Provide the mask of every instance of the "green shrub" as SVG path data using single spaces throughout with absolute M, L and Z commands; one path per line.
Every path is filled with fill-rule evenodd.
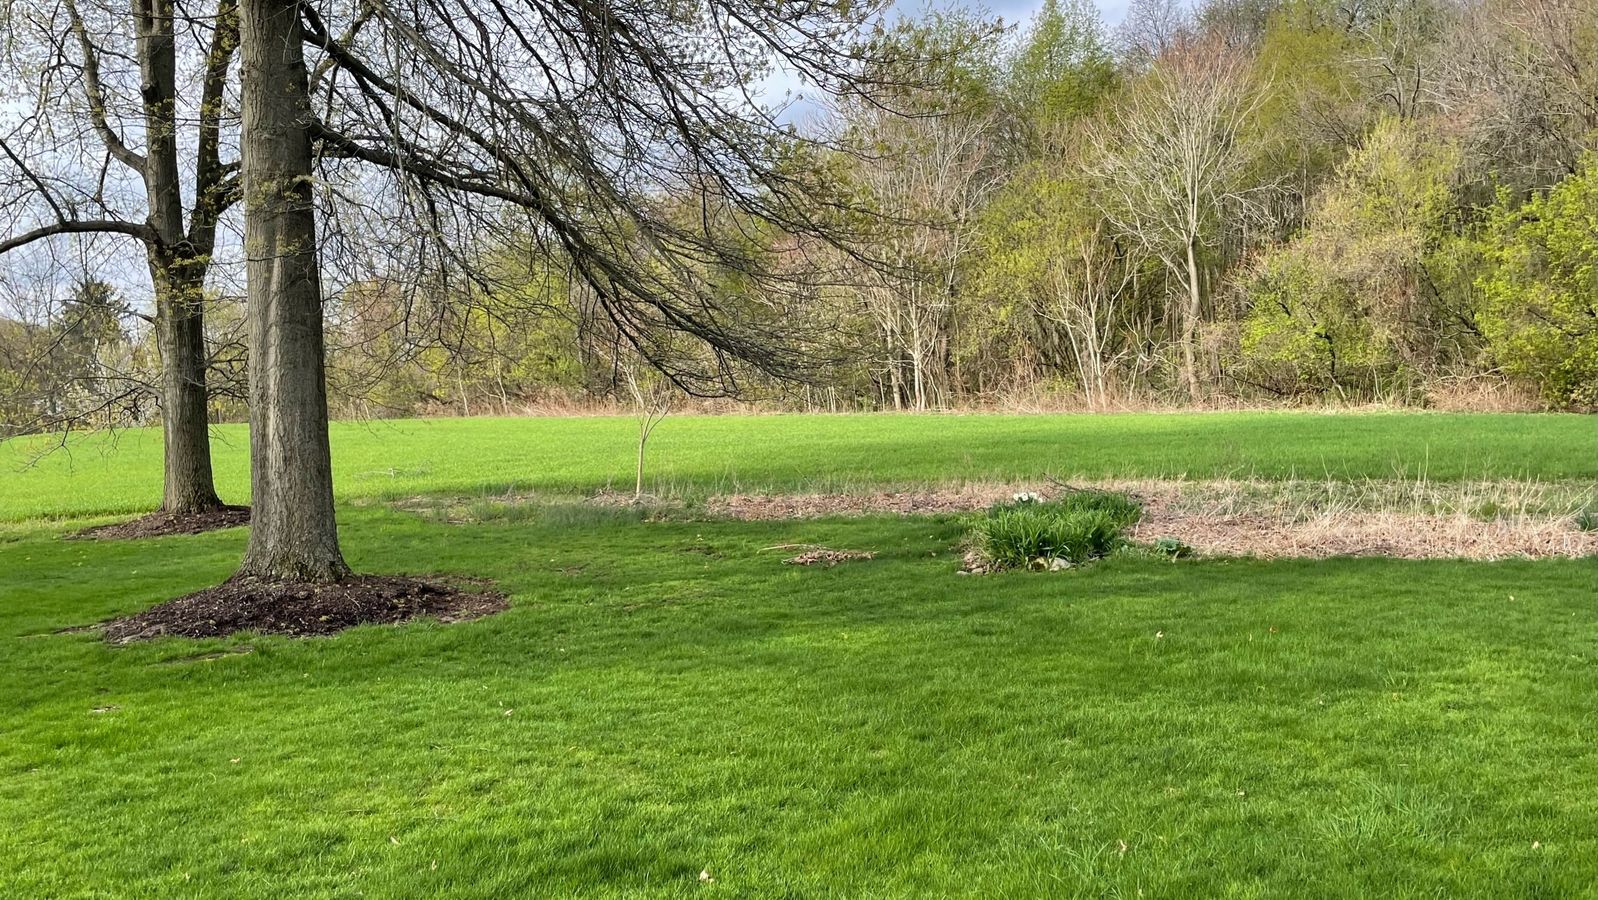
M 1124 494 L 1099 490 L 1076 490 L 1052 502 L 1061 509 L 1075 511 L 1102 511 L 1121 523 L 1122 527 L 1137 523 L 1141 517 L 1141 507 L 1136 501 Z
M 1416 363 L 1429 361 L 1418 354 L 1433 337 L 1422 323 L 1454 319 L 1455 312 L 1443 308 L 1432 284 L 1456 206 L 1449 180 L 1458 165 L 1458 150 L 1404 122 L 1389 118 L 1377 124 L 1310 204 L 1305 225 L 1296 236 L 1263 252 L 1239 282 L 1248 305 L 1238 335 L 1236 373 L 1243 381 L 1285 394 L 1320 392 L 1403 399 L 1416 377 Z M 1450 351 L 1440 344 L 1426 351 L 1441 359 Z
M 1579 171 L 1523 204 L 1505 189 L 1487 212 L 1487 226 L 1482 239 L 1489 270 L 1476 283 L 1481 292 L 1477 320 L 1490 352 L 1506 373 L 1532 381 L 1551 404 L 1574 409 L 1598 409 L 1598 306 L 1594 299 L 1598 279 L 1598 153 L 1584 156 Z
M 1160 555 L 1175 559 L 1190 557 L 1194 555 L 1194 549 L 1189 545 L 1174 537 L 1160 537 L 1151 546 L 1153 551 Z
M 1022 567 L 1059 560 L 1072 564 L 1080 564 L 1106 555 L 1120 543 L 1122 529 L 1137 521 L 1141 513 L 1137 504 L 1125 495 L 1085 491 L 1070 494 L 1059 500 L 1048 502 L 1022 502 L 995 506 L 972 521 L 970 536 L 972 548 L 988 565 L 996 569 Z

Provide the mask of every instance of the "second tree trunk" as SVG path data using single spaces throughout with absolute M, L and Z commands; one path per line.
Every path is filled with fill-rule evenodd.
M 242 146 L 250 358 L 252 531 L 238 576 L 275 581 L 336 581 L 350 574 L 339 548 L 334 513 L 325 385 L 323 326 L 312 179 L 311 114 L 298 5 L 294 0 L 246 0 L 241 5 Z

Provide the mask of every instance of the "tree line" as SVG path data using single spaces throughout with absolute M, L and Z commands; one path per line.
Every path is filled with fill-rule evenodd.
M 1106 29 L 1087 0 L 1049 0 L 1029 23 L 1008 28 L 968 11 L 933 11 L 895 25 L 883 40 L 928 63 L 922 78 L 848 96 L 800 125 L 841 136 L 852 150 L 831 161 L 840 188 L 876 211 L 862 262 L 841 249 L 801 263 L 832 270 L 800 304 L 783 307 L 822 365 L 800 384 L 752 379 L 741 391 L 798 405 L 856 409 L 927 409 L 1035 398 L 1098 409 L 1150 402 L 1461 402 L 1461 395 L 1525 407 L 1591 409 L 1598 398 L 1598 230 L 1593 216 L 1598 189 L 1598 9 L 1579 0 L 1212 0 L 1190 8 L 1172 0 L 1138 0 L 1119 29 Z M 591 395 L 617 392 L 604 324 L 587 320 L 556 269 L 535 266 L 508 280 L 478 287 L 436 335 L 401 335 L 402 312 L 370 295 L 399 288 L 379 281 L 348 308 L 346 344 L 382 352 L 334 354 L 352 376 L 349 391 L 378 412 L 505 410 L 552 391 Z M 794 253 L 790 234 L 750 227 L 740 237 Z
M 813 409 L 925 409 L 1029 400 L 1100 409 L 1154 402 L 1482 402 L 1583 409 L 1598 403 L 1593 152 L 1598 119 L 1598 10 L 1577 0 L 1213 0 L 1190 8 L 1175 0 L 1138 0 L 1118 28 L 1106 28 L 1088 0 L 1049 0 L 1029 22 L 1008 27 L 971 10 L 929 10 L 879 28 L 876 66 L 916 59 L 918 77 L 867 71 L 859 89 L 785 107 L 786 127 L 822 136 L 802 146 L 825 159 L 826 178 L 744 210 L 675 165 L 662 148 L 636 145 L 615 154 L 662 177 L 659 228 L 715 227 L 746 259 L 721 258 L 686 239 L 671 290 L 709 288 L 740 310 L 722 321 L 609 318 L 556 236 L 508 222 L 498 238 L 460 242 L 439 220 L 424 198 L 389 204 L 338 196 L 337 247 L 323 247 L 349 271 L 327 298 L 329 386 L 335 411 L 350 415 L 510 412 L 547 400 L 624 398 L 634 339 L 650 341 L 654 357 L 682 357 L 681 329 L 743 330 L 741 360 L 766 357 L 734 380 L 727 359 L 676 358 L 674 376 L 694 393 L 731 394 Z M 217 160 L 234 35 L 226 2 L 218 5 L 194 119 L 193 206 L 184 259 L 149 258 L 157 315 L 122 331 L 130 369 L 80 372 L 77 409 L 117 420 L 242 419 L 241 298 L 204 288 L 218 218 L 237 200 L 237 176 Z M 4 364 L 12 429 L 61 420 L 57 365 Z M 65 300 L 34 323 L 0 327 L 0 360 L 37 360 L 72 306 Z M 804 285 L 723 277 L 757 254 L 776 256 Z M 823 216 L 854 244 L 809 248 L 800 236 Z M 638 239 L 613 222 L 580 221 L 578 232 L 621 244 Z M 85 68 L 88 126 L 106 87 Z M 324 166 L 362 154 L 324 141 L 316 147 Z M 182 391 L 208 362 L 217 385 L 207 394 Z M 397 89 L 369 72 L 354 93 L 369 95 Z M 90 32 L 74 1 L 64 3 L 69 33 Z M 153 130 L 178 113 L 171 103 L 146 109 Z M 146 181 L 177 176 L 151 153 Z M 494 212 L 457 203 L 448 215 L 471 220 Z M 369 239 L 382 226 L 407 239 L 394 247 Z M 638 289 L 664 287 L 646 267 Z M 513 125 L 496 139 L 527 143 Z

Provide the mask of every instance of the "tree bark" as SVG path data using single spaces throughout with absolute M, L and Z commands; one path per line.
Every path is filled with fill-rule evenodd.
M 209 446 L 202 299 L 203 276 L 208 260 L 195 259 L 195 250 L 185 235 L 177 140 L 174 19 L 170 0 L 133 0 L 133 10 L 147 146 L 142 171 L 148 202 L 147 223 L 155 239 L 145 246 L 156 297 L 156 338 L 162 366 L 160 385 L 164 443 L 163 512 L 180 516 L 221 507 L 215 488 Z
M 1198 403 L 1202 398 L 1196 371 L 1196 337 L 1197 325 L 1202 312 L 1201 288 L 1193 238 L 1189 239 L 1185 247 L 1188 291 L 1188 300 L 1182 324 L 1182 377 L 1192 401 Z
M 298 3 L 294 0 L 244 0 L 240 7 L 243 117 L 242 149 L 250 355 L 252 531 L 238 576 L 275 581 L 338 581 L 351 573 L 339 549 L 334 511 L 325 386 L 323 319 L 312 186 L 311 114 Z
M 171 515 L 193 514 L 223 506 L 215 490 L 208 432 L 208 406 L 202 312 L 199 306 L 200 287 L 151 266 L 157 290 L 156 338 L 161 359 L 160 386 L 164 443 L 164 475 L 162 511 Z

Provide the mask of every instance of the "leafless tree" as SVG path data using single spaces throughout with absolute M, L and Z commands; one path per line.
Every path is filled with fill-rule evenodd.
M 1438 51 L 1438 38 L 1446 32 L 1458 8 L 1449 0 L 1390 0 L 1390 2 L 1353 4 L 1350 14 L 1350 29 L 1368 52 L 1348 60 L 1369 87 L 1371 95 L 1393 115 L 1403 119 L 1412 119 L 1433 108 L 1436 100 L 1436 78 L 1441 61 Z
M 670 413 L 677 394 L 673 385 L 659 377 L 653 377 L 647 363 L 642 360 L 635 359 L 619 365 L 621 378 L 632 400 L 639 426 L 635 480 L 635 501 L 643 499 L 647 444 L 655 429 Z
M 1098 230 L 1066 236 L 1059 256 L 1044 266 L 1045 290 L 1038 295 L 1038 316 L 1056 327 L 1056 333 L 1064 336 L 1084 397 L 1090 407 L 1101 408 L 1109 403 L 1114 372 L 1126 351 L 1115 349 L 1124 327 L 1123 312 L 1137 263 Z
M 1479 170 L 1492 171 L 1511 186 L 1523 190 L 1543 187 L 1576 170 L 1581 153 L 1591 148 L 1598 129 L 1598 55 L 1591 46 L 1598 29 L 1598 14 L 1590 3 L 1579 0 L 1474 0 L 1467 2 L 1436 50 L 1436 99 Z
M 241 0 L 245 236 L 249 281 L 254 526 L 241 575 L 263 579 L 336 580 L 348 571 L 337 549 L 327 444 L 316 201 L 335 212 L 344 203 L 419 226 L 396 232 L 419 268 L 456 271 L 471 279 L 470 252 L 517 222 L 540 252 L 564 260 L 622 340 L 685 391 L 724 390 L 732 360 L 778 374 L 793 362 L 780 302 L 804 291 L 795 266 L 775 266 L 766 232 L 803 236 L 854 257 L 849 223 L 870 212 L 837 186 L 825 164 L 834 146 L 795 134 L 751 93 L 773 65 L 780 65 L 834 96 L 859 96 L 901 68 L 864 64 L 875 57 L 869 26 L 883 5 L 796 4 L 782 0 L 709 0 L 691 5 L 555 0 Z M 697 198 L 698 215 L 683 215 L 682 196 Z M 743 290 L 728 291 L 726 273 L 734 273 Z M 677 352 L 685 335 L 697 348 Z
M 1182 386 L 1194 400 L 1201 399 L 1196 357 L 1197 331 L 1204 312 L 1205 280 L 1200 266 L 1204 248 L 1216 242 L 1229 217 L 1246 217 L 1255 211 L 1260 189 L 1250 181 L 1251 165 L 1247 131 L 1248 121 L 1261 102 L 1262 92 L 1250 82 L 1247 60 L 1214 42 L 1184 44 L 1167 53 L 1138 84 L 1133 85 L 1122 104 L 1092 132 L 1093 159 L 1088 172 L 1098 183 L 1106 217 L 1123 233 L 1163 261 L 1185 294 L 1178 306 Z
M 1135 71 L 1145 71 L 1164 55 L 1181 43 L 1192 39 L 1194 28 L 1192 5 L 1184 0 L 1131 0 L 1117 34 L 1121 58 Z
M 912 409 L 923 410 L 942 402 L 949 388 L 947 366 L 956 296 L 971 255 L 977 250 L 978 215 L 984 204 L 1003 183 L 1005 171 L 999 150 L 999 116 L 993 112 L 908 119 L 874 110 L 862 125 L 874 142 L 892 149 L 860 168 L 877 204 L 902 224 L 884 233 L 883 246 L 896 265 L 891 269 L 875 272 L 860 295 L 878 331 L 888 389 L 896 406 L 906 402 Z
M 0 13 L 9 30 L 5 76 L 24 89 L 23 100 L 0 111 L 0 216 L 9 232 L 0 241 L 0 256 L 52 243 L 65 236 L 116 235 L 142 249 L 155 296 L 150 318 L 162 362 L 159 388 L 165 443 L 163 510 L 171 515 L 198 512 L 221 505 L 214 488 L 208 439 L 203 290 L 216 246 L 219 219 L 238 196 L 238 162 L 226 159 L 223 135 L 229 116 L 229 73 L 237 43 L 236 0 L 218 0 L 197 18 L 166 0 L 134 0 L 130 9 L 96 5 L 97 0 L 60 0 L 41 4 L 10 2 Z

